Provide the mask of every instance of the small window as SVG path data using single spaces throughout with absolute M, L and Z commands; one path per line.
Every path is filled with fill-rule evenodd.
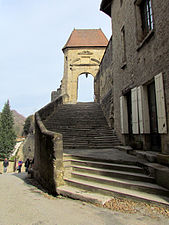
M 154 24 L 152 12 L 152 0 L 138 0 L 135 2 L 136 18 L 137 36 L 137 38 L 138 42 L 142 42 L 147 35 L 152 32 L 154 28 Z
M 141 15 L 142 25 L 143 35 L 146 36 L 152 29 L 153 31 L 153 22 L 152 11 L 151 0 L 145 0 L 141 2 L 140 7 Z
M 126 40 L 125 31 L 125 27 L 123 26 L 121 30 L 121 34 L 122 44 L 122 63 L 126 63 Z
M 122 6 L 123 2 L 123 0 L 120 0 L 120 6 Z

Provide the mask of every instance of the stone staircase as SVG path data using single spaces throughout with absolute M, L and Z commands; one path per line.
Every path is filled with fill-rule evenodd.
M 156 184 L 154 178 L 145 174 L 143 169 L 139 167 L 133 162 L 124 162 L 119 163 L 109 160 L 102 160 L 94 158 L 86 157 L 64 154 L 65 179 L 65 185 L 58 188 L 57 190 L 58 194 L 81 200 L 86 201 L 97 204 L 102 205 L 107 201 L 114 197 L 130 197 L 128 198 L 133 199 L 159 204 L 164 204 L 165 206 L 169 206 L 169 190 L 160 186 Z
M 113 146 L 120 145 L 120 143 L 113 131 L 109 127 L 103 113 L 99 104 L 91 102 L 93 103 L 87 103 L 67 104 L 60 106 L 56 112 L 55 112 L 48 118 L 44 122 L 46 128 L 52 131 L 58 132 L 63 134 L 63 141 L 64 149 L 74 149 L 107 148 L 112 148 Z
M 113 131 L 109 127 L 99 104 L 95 103 L 78 103 L 76 104 L 68 104 L 62 105 L 44 121 L 44 124 L 48 130 L 61 133 L 63 136 L 64 158 L 64 177 L 65 185 L 57 188 L 57 193 L 69 197 L 102 205 L 107 201 L 114 197 L 128 197 L 134 199 L 162 204 L 169 206 L 169 190 L 159 186 L 155 183 L 154 177 L 146 175 L 143 169 L 137 165 L 137 156 L 130 156 L 122 151 L 117 150 L 116 146 L 120 147 L 120 143 Z

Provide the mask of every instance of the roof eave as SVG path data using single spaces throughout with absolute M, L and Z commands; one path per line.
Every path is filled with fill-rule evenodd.
M 108 45 L 103 46 L 103 45 L 98 46 L 100 45 L 96 46 L 66 46 L 62 48 L 63 53 L 65 49 L 72 48 L 70 49 L 75 48 L 91 48 L 95 47 L 102 48 L 106 48 L 107 46 Z
M 100 7 L 100 10 L 106 14 L 111 17 L 111 8 L 112 0 L 102 0 Z

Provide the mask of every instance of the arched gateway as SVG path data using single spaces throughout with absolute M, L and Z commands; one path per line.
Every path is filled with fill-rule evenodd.
M 67 42 L 63 48 L 64 58 L 64 74 L 60 90 L 61 94 L 66 96 L 65 103 L 71 103 L 73 104 L 77 102 L 78 84 L 78 77 L 82 74 L 87 74 L 85 75 L 91 74 L 94 78 L 97 73 L 104 53 L 107 45 L 108 41 L 101 29 L 74 29 L 69 38 Z

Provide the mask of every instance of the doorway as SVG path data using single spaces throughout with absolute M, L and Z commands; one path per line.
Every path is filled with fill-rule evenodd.
M 161 138 L 158 132 L 158 128 L 157 113 L 156 99 L 155 88 L 155 83 L 153 82 L 147 86 L 148 92 L 149 111 L 150 119 L 150 130 L 151 146 L 152 150 L 156 151 L 160 151 L 161 147 Z
M 78 78 L 78 96 L 77 101 L 80 102 L 94 102 L 94 78 L 91 74 L 85 73 L 86 74 L 81 74 Z
M 131 91 L 129 91 L 126 95 L 127 100 L 127 104 L 128 116 L 128 130 L 130 135 L 132 135 L 132 114 L 131 103 L 132 105 L 131 100 Z

